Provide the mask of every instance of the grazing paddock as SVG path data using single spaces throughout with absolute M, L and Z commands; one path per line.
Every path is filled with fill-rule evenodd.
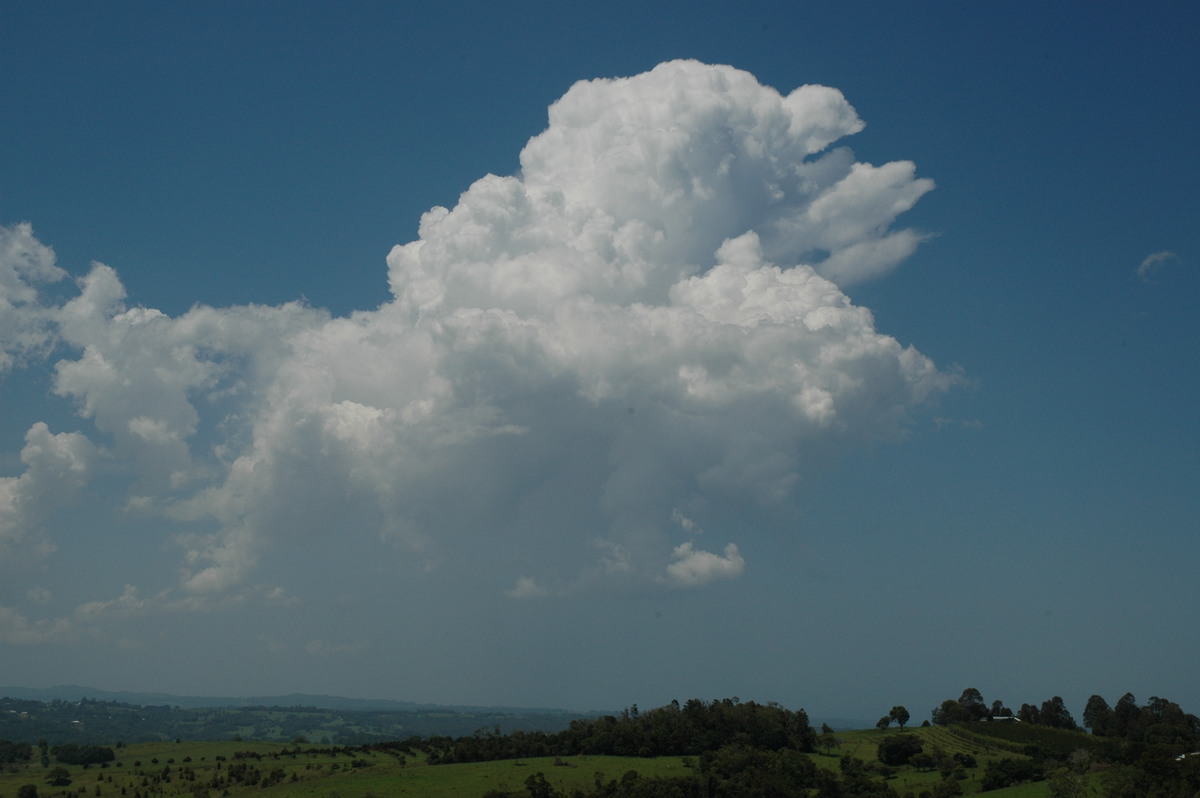
M 138 744 L 116 749 L 117 760 L 106 767 L 29 764 L 0 770 L 0 796 L 15 796 L 22 785 L 34 784 L 40 798 L 77 798 L 84 796 L 143 798 L 250 796 L 265 798 L 360 798 L 405 795 L 426 798 L 477 798 L 490 790 L 525 791 L 525 780 L 540 772 L 556 791 L 592 790 L 600 773 L 604 781 L 619 780 L 630 770 L 647 777 L 685 775 L 691 772 L 680 757 L 645 758 L 590 756 L 555 757 L 429 766 L 420 754 L 402 757 L 380 752 L 350 754 L 278 743 L 215 742 Z M 64 766 L 71 784 L 53 787 L 46 781 L 52 770 Z

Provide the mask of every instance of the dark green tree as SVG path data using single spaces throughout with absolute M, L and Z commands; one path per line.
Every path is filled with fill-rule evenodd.
M 932 798 L 951 798 L 962 795 L 962 789 L 958 782 L 954 780 L 945 780 L 933 786 L 928 795 Z
M 1105 737 L 1112 733 L 1112 709 L 1102 696 L 1093 696 L 1087 700 L 1087 704 L 1084 708 L 1084 726 L 1100 737 Z
M 0 740 L 0 764 L 21 763 L 29 762 L 32 758 L 33 747 L 27 743 L 13 743 L 7 740 Z
M 976 721 L 981 720 L 987 716 L 987 707 L 979 690 L 973 687 L 966 688 L 960 697 L 958 702 L 972 721 Z
M 887 737 L 880 741 L 877 750 L 877 758 L 886 765 L 897 766 L 907 764 L 913 757 L 922 752 L 923 747 L 919 737 L 912 735 L 896 735 Z
M 1113 726 L 1115 735 L 1124 738 L 1138 738 L 1141 734 L 1141 712 L 1132 693 L 1127 693 L 1118 700 L 1113 710 Z
M 909 761 L 912 766 L 919 770 L 932 770 L 935 765 L 934 759 L 929 753 L 922 752 L 912 756 Z
M 18 788 L 18 790 L 16 794 L 17 798 L 38 798 L 38 794 L 36 786 L 32 784 L 25 784 Z
M 1051 798 L 1081 798 L 1088 794 L 1089 779 L 1088 775 L 1091 758 L 1091 753 L 1084 749 L 1079 749 L 1069 756 L 1063 767 L 1053 772 L 1048 779 L 1048 787 Z
M 782 796 L 805 795 L 808 788 L 817 786 L 817 769 L 810 758 L 794 750 L 782 749 L 771 751 L 749 747 L 742 743 L 730 743 L 717 750 L 705 753 L 701 758 L 700 771 L 708 786 L 707 795 L 723 798 L 739 798 L 743 796 Z M 657 798 L 665 793 L 648 791 L 638 795 L 646 798 Z M 698 791 L 689 794 L 695 796 L 700 795 Z M 600 798 L 599 792 L 592 798 Z
M 1132 765 L 1119 764 L 1101 773 L 1101 779 L 1104 798 L 1142 798 L 1146 793 L 1145 776 L 1143 772 Z
M 822 723 L 822 732 L 819 738 L 819 744 L 825 751 L 827 755 L 832 753 L 833 749 L 839 745 L 839 741 L 836 737 L 833 729 L 826 723 Z
M 889 714 L 889 718 L 895 721 L 899 726 L 902 732 L 910 717 L 910 712 L 902 705 L 892 706 Z
M 886 731 L 893 719 L 889 716 L 883 716 L 878 720 L 876 724 L 876 728 L 881 731 Z
M 1040 721 L 1042 725 L 1055 728 L 1075 730 L 1078 726 L 1065 706 L 1063 699 L 1057 695 L 1042 703 L 1040 713 Z
M 1018 784 L 1044 780 L 1045 776 L 1045 770 L 1044 763 L 1030 759 L 1016 760 L 1011 758 L 989 761 L 984 769 L 981 785 L 983 791 L 995 790 Z
M 950 699 L 945 699 L 932 713 L 932 720 L 935 725 L 947 726 L 952 724 L 969 722 L 972 718 L 960 702 Z
M 543 773 L 537 772 L 526 779 L 525 784 L 531 798 L 556 798 L 557 794 L 556 792 L 546 779 Z

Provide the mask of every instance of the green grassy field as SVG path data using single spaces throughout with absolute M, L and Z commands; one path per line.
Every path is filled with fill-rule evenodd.
M 220 796 L 267 795 L 279 797 L 358 798 L 403 795 L 436 798 L 471 798 L 492 790 L 525 790 L 525 780 L 539 771 L 556 790 L 591 789 L 599 772 L 607 782 L 633 770 L 644 776 L 677 776 L 690 772 L 679 756 L 648 759 L 598 756 L 556 758 L 536 758 L 496 762 L 429 766 L 418 756 L 401 759 L 384 753 L 345 755 L 284 753 L 295 747 L 283 744 L 228 742 L 139 744 L 117 749 L 118 759 L 106 768 L 33 764 L 0 772 L 0 798 L 13 798 L 22 784 L 35 784 L 40 798 L 94 796 L 154 797 L 167 796 Z M 65 767 L 72 783 L 54 787 L 47 783 L 48 773 L 56 767 Z M 240 765 L 258 774 L 249 776 L 250 783 L 228 780 Z M 254 752 L 259 758 L 234 758 L 238 752 Z M 264 781 L 272 782 L 264 791 Z
M 948 755 L 967 754 L 975 758 L 978 767 L 965 770 L 966 778 L 959 782 L 964 795 L 980 793 L 983 769 L 989 761 L 1006 758 L 1024 759 L 1023 755 L 999 748 L 980 736 L 973 739 L 958 735 L 946 727 L 909 727 L 902 733 L 917 736 L 922 741 L 926 754 L 938 747 Z M 878 744 L 883 738 L 901 733 L 896 727 L 883 731 L 876 729 L 840 732 L 835 735 L 840 744 L 827 755 L 822 749 L 812 757 L 819 767 L 837 771 L 841 757 L 848 754 L 868 762 L 876 761 Z M 905 766 L 888 783 L 900 794 L 928 789 L 943 779 L 938 770 L 921 771 Z M 1050 794 L 1047 782 L 1035 782 L 987 792 L 996 798 L 1040 798 Z
M 426 765 L 421 754 L 403 756 L 380 752 L 298 751 L 298 746 L 281 743 L 223 741 L 219 742 L 161 742 L 132 745 L 115 749 L 118 760 L 105 767 L 65 766 L 71 784 L 51 787 L 46 778 L 58 764 L 11 767 L 0 773 L 0 798 L 15 798 L 21 785 L 34 784 L 41 798 L 78 798 L 82 796 L 137 798 L 268 795 L 280 798 L 360 798 L 399 795 L 433 798 L 472 798 L 493 790 L 524 792 L 526 779 L 540 772 L 559 793 L 592 789 L 599 773 L 604 781 L 618 780 L 631 769 L 642 776 L 681 776 L 692 772 L 681 757 L 641 758 L 592 756 L 529 759 L 470 764 Z M 938 747 L 948 755 L 968 754 L 976 758 L 979 767 L 966 769 L 959 783 L 965 795 L 978 794 L 984 765 L 994 759 L 1023 756 L 988 745 L 986 738 L 966 738 L 942 727 L 916 727 L 904 731 L 921 739 L 928 754 Z M 836 771 L 841 757 L 848 754 L 873 764 L 880 739 L 900 732 L 871 729 L 839 733 L 837 747 L 811 756 L 817 766 Z M 888 782 L 900 794 L 925 790 L 943 779 L 939 771 L 903 767 Z M 988 792 L 996 798 L 1040 798 L 1049 794 L 1047 783 L 1041 782 Z

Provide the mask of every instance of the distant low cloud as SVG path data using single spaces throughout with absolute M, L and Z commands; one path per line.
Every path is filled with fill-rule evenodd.
M 529 599 L 542 598 L 548 595 L 547 591 L 541 587 L 530 577 L 523 576 L 519 577 L 515 585 L 506 595 L 511 598 L 518 599 Z
M 1178 262 L 1179 259 L 1175 252 L 1167 251 L 1161 251 L 1149 255 L 1141 262 L 1136 270 L 1137 277 L 1145 282 L 1152 282 L 1155 275 L 1170 262 Z
M 680 528 L 691 535 L 696 535 L 703 534 L 703 529 L 694 521 L 683 513 L 680 509 L 677 508 L 672 511 L 671 520 L 680 526 Z
M 15 607 L 0 605 L 0 642 L 14 645 L 71 642 L 85 635 L 94 638 L 105 637 L 105 630 L 131 618 L 143 615 L 154 609 L 162 609 L 162 602 L 140 597 L 137 588 L 131 585 L 126 585 L 121 595 L 114 599 L 90 601 L 76 607 L 74 611 L 65 616 L 31 619 Z M 36 603 L 42 603 L 40 596 Z
M 868 165 L 835 143 L 864 125 L 838 90 L 810 84 L 784 95 L 736 69 L 678 60 L 631 78 L 579 82 L 549 109 L 549 126 L 524 147 L 519 176 L 483 176 L 451 208 L 435 207 L 422 217 L 417 239 L 394 247 L 386 261 L 392 301 L 341 319 L 306 305 L 197 307 L 177 317 L 130 304 L 116 270 L 96 263 L 66 303 L 50 302 L 37 288 L 64 275 L 26 224 L 3 230 L 0 246 L 0 373 L 53 352 L 53 391 L 75 409 L 83 430 L 54 433 L 41 422 L 30 429 L 21 474 L 0 480 L 0 558 L 38 542 L 46 552 L 62 540 L 48 513 L 66 495 L 86 496 L 98 514 L 151 521 L 178 553 L 178 583 L 148 604 L 134 591 L 94 608 L 103 614 L 225 606 L 283 595 L 304 601 L 305 580 L 290 573 L 285 551 L 352 538 L 380 542 L 425 572 L 496 574 L 512 599 L 582 591 L 695 587 L 744 574 L 746 564 L 733 537 L 753 534 L 753 525 L 727 522 L 790 503 L 801 475 L 839 450 L 900 437 L 911 414 L 960 380 L 876 328 L 870 310 L 853 304 L 844 287 L 888 274 L 925 236 L 891 225 L 934 185 L 908 161 Z M 0 619 L 7 640 L 37 641 L 57 633 L 13 609 Z M 718 554 L 692 546 L 701 530 L 723 550 Z
M 45 620 L 31 620 L 13 607 L 0 606 L 0 642 L 9 645 L 33 645 L 61 641 L 73 632 L 73 626 L 67 619 Z
M 726 546 L 722 556 L 706 551 L 695 549 L 690 541 L 676 547 L 672 553 L 672 560 L 667 567 L 665 581 L 675 587 L 698 587 L 719 579 L 728 579 L 740 576 L 744 571 L 745 563 L 736 545 L 731 543 Z

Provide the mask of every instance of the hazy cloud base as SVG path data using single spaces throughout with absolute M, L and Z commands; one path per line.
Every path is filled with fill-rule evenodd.
M 65 302 L 47 289 L 67 276 L 27 224 L 0 229 L 0 377 L 33 363 L 52 363 L 54 393 L 72 403 L 80 429 L 55 432 L 40 421 L 28 430 L 17 473 L 0 478 L 0 566 L 8 585 L 0 601 L 0 642 L 33 643 L 106 633 L 131 615 L 250 602 L 304 603 L 304 581 L 264 568 L 290 547 L 316 546 L 333 559 L 343 535 L 366 538 L 427 570 L 500 569 L 509 599 L 540 600 L 566 594 L 692 589 L 752 571 L 737 543 L 755 532 L 728 519 L 790 502 L 796 481 L 838 449 L 898 437 L 913 410 L 955 382 L 919 352 L 877 331 L 870 311 L 849 301 L 844 287 L 887 274 L 919 245 L 921 234 L 890 225 L 933 186 L 906 161 L 871 166 L 834 143 L 864 126 L 837 89 L 805 85 L 785 96 L 733 68 L 673 61 L 633 78 L 579 82 L 549 110 L 549 127 L 524 147 L 519 176 L 480 178 L 451 209 L 436 207 L 422 217 L 418 240 L 395 247 L 386 259 L 392 301 L 341 319 L 303 304 L 193 309 L 177 317 L 130 304 L 115 269 L 96 263 Z M 97 518 L 150 520 L 177 552 L 172 585 L 135 573 L 119 598 L 97 596 L 68 614 L 39 616 L 54 585 L 45 567 L 64 537 L 68 501 L 83 502 Z

